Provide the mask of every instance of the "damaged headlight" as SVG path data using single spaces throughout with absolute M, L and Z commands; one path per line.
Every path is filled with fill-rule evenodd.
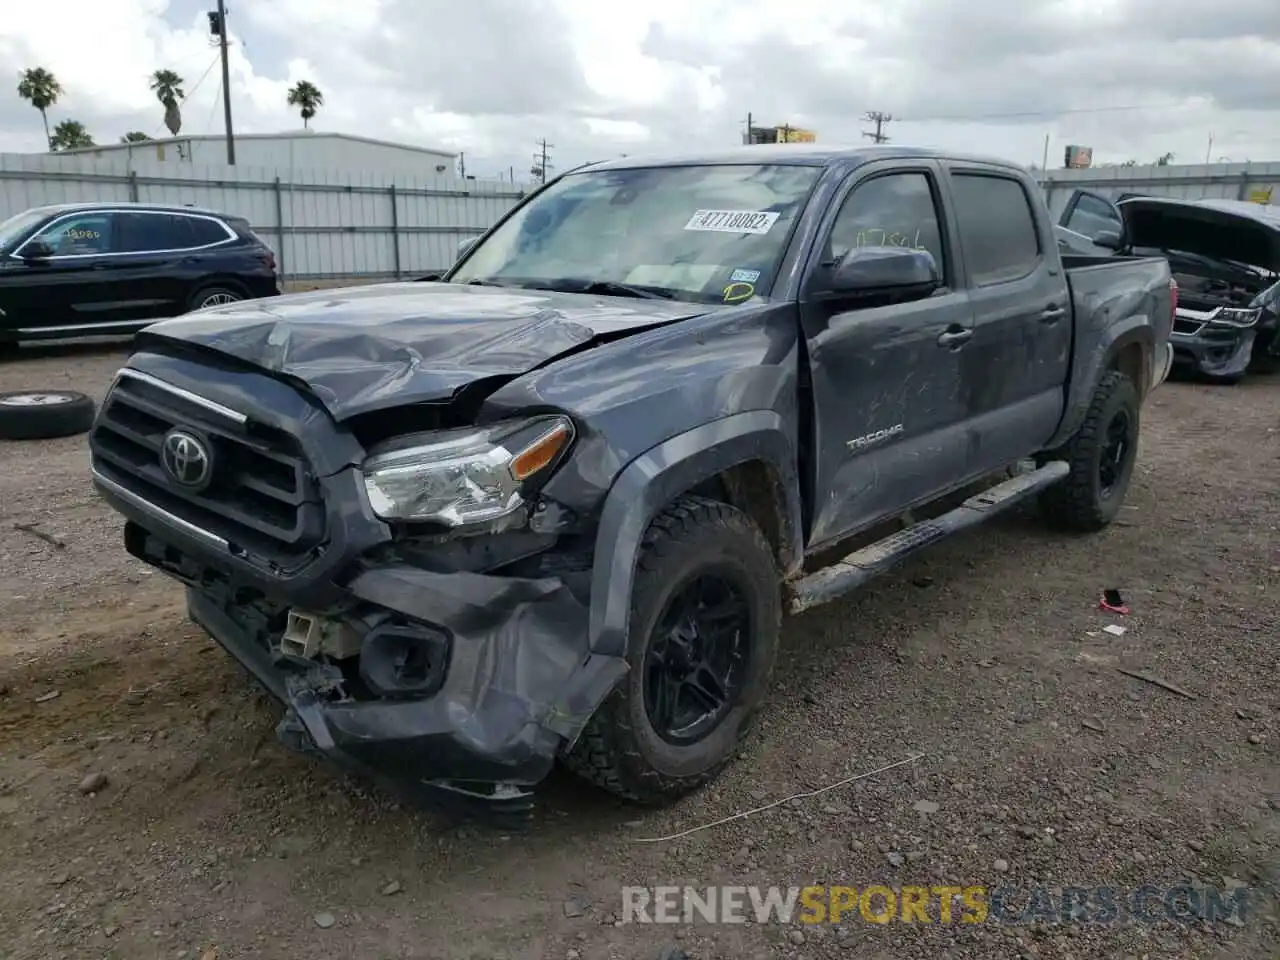
M 1256 324 L 1261 314 L 1260 308 L 1231 308 L 1223 307 L 1210 319 L 1209 323 L 1221 324 L 1235 327 L 1246 328 Z
M 574 426 L 568 416 L 552 415 L 476 428 L 452 430 L 406 438 L 376 452 L 362 464 L 364 483 L 374 513 L 386 520 L 439 522 L 453 527 L 499 519 L 513 513 L 525 503 L 523 495 L 529 484 L 557 463 L 574 438 Z

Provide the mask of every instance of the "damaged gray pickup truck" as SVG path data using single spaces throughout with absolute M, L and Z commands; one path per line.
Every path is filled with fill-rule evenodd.
M 420 793 L 527 815 L 535 787 L 558 761 L 633 802 L 664 803 L 706 784 L 731 758 L 769 686 L 784 610 L 798 612 L 859 585 L 911 553 L 1037 493 L 1050 521 L 1078 531 L 1100 530 L 1117 515 L 1134 467 L 1143 399 L 1168 373 L 1174 287 L 1164 258 L 1062 257 L 1036 183 L 1017 165 L 896 147 L 836 151 L 804 146 L 757 146 L 715 155 L 605 162 L 562 175 L 514 209 L 436 280 L 325 290 L 200 310 L 147 328 L 104 401 L 90 439 L 95 487 L 126 519 L 126 549 L 185 584 L 191 616 L 284 704 L 281 739 Z

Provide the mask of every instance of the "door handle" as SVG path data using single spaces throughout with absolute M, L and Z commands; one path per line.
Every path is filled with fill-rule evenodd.
M 950 328 L 939 336 L 937 340 L 938 345 L 950 349 L 958 349 L 970 340 L 973 335 L 973 330 L 956 327 Z
M 1052 324 L 1065 317 L 1066 313 L 1065 307 L 1055 304 L 1050 304 L 1040 315 L 1041 322 L 1048 324 Z

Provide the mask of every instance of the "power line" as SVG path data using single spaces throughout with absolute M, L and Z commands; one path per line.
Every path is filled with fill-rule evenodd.
M 1025 111 L 983 114 L 964 114 L 897 117 L 900 122 L 924 123 L 929 122 L 967 122 L 987 120 L 1030 118 L 1051 118 L 1065 115 L 1102 113 L 1168 109 L 1170 104 L 1156 104 L 1058 109 L 1039 111 Z
M 219 85 L 214 97 L 211 102 L 211 107 L 204 129 L 208 130 L 212 128 L 214 116 L 217 109 L 221 91 L 221 81 L 219 81 Z
M 895 120 L 893 116 L 877 111 L 871 111 L 864 115 L 864 119 L 875 124 L 875 132 L 864 131 L 863 136 L 873 140 L 877 144 L 888 142 L 890 138 L 882 132 L 884 125 Z

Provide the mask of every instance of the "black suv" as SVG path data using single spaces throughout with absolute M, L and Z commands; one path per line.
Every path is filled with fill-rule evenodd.
M 28 210 L 0 223 L 0 345 L 26 340 L 132 333 L 158 319 L 176 316 L 201 307 L 280 294 L 275 256 L 244 219 L 201 209 L 132 203 L 51 205 Z

